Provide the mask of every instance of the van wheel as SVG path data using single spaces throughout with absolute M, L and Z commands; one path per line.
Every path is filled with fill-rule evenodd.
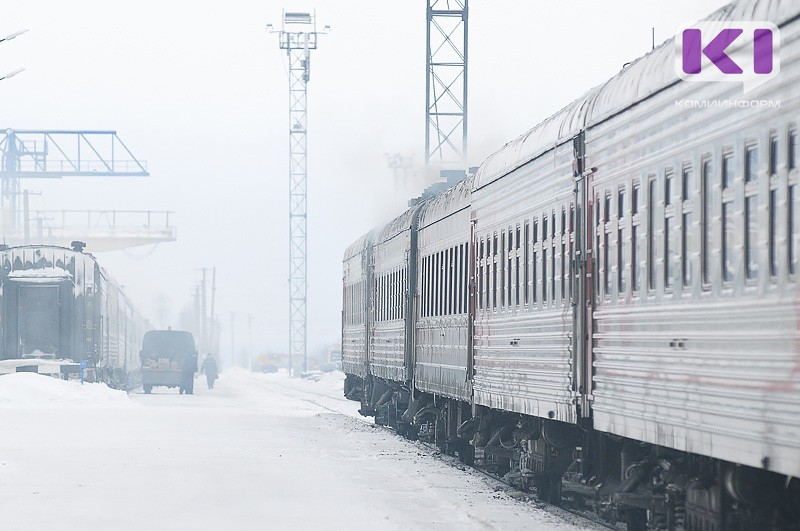
M 151 394 L 152 388 L 154 386 L 150 385 L 143 385 L 144 393 L 147 394 Z

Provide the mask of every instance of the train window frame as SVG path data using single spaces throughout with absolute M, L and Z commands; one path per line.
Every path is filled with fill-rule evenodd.
M 649 292 L 655 292 L 657 287 L 656 278 L 656 260 L 655 255 L 656 251 L 655 246 L 656 245 L 655 234 L 656 196 L 657 176 L 653 174 L 649 174 L 647 178 L 647 270 L 648 278 L 647 283 Z
M 508 236 L 507 245 L 506 265 L 507 269 L 507 283 L 506 287 L 507 293 L 507 307 L 510 309 L 514 307 L 515 303 L 512 298 L 514 289 L 512 284 L 513 280 L 513 271 L 514 233 L 512 227 L 508 227 L 507 232 Z
M 700 273 L 702 290 L 710 291 L 712 286 L 711 281 L 711 222 L 712 204 L 714 184 L 714 162 L 712 153 L 705 153 L 700 160 L 700 207 L 701 211 L 700 228 Z
M 523 294 L 524 306 L 528 307 L 530 300 L 530 288 L 529 284 L 530 278 L 530 267 L 529 263 L 530 255 L 530 225 L 528 220 L 525 220 L 523 227 L 523 256 L 524 268 L 523 279 L 524 283 Z
M 743 170 L 744 182 L 745 184 L 759 181 L 758 180 L 759 166 L 759 147 L 757 142 L 752 140 L 745 141 L 745 150 L 743 160 Z
M 546 307 L 548 303 L 548 286 L 547 263 L 548 242 L 547 240 L 548 232 L 547 228 L 548 218 L 548 214 L 542 214 L 542 242 L 541 240 L 542 249 L 542 308 Z
M 539 243 L 538 231 L 539 223 L 535 216 L 532 222 L 532 258 L 531 263 L 532 272 L 531 270 L 532 292 L 532 305 L 535 306 L 538 304 L 538 283 L 537 272 L 538 258 L 539 254 L 537 250 L 537 247 Z
M 551 212 L 551 237 L 550 241 L 551 251 L 551 273 L 552 277 L 551 286 L 551 300 L 555 306 L 558 302 L 556 298 L 556 277 L 557 279 L 556 264 L 557 260 L 556 255 L 556 213 L 554 208 Z
M 776 176 L 778 173 L 780 147 L 779 142 L 779 138 L 776 131 L 772 130 L 769 134 L 768 139 L 768 176 Z
M 559 278 L 560 284 L 561 300 L 566 301 L 567 268 L 566 270 L 567 254 L 566 256 L 567 248 L 566 216 L 567 210 L 566 205 L 562 205 L 561 209 L 560 232 L 560 274 Z
M 506 279 L 505 275 L 506 253 L 506 231 L 505 228 L 501 230 L 500 237 L 500 254 L 499 258 L 500 264 L 499 263 L 500 277 L 500 307 L 504 309 L 506 306 L 506 284 L 505 286 Z
M 694 176 L 694 168 L 693 163 L 689 162 L 682 165 L 681 172 L 681 216 L 680 220 L 681 226 L 681 240 L 679 245 L 680 259 L 680 268 L 681 284 L 684 290 L 691 290 L 693 279 L 693 271 L 691 259 L 690 239 L 691 229 L 694 219 L 694 204 L 693 199 L 695 181 Z
M 496 313 L 498 309 L 497 302 L 497 287 L 498 255 L 497 249 L 498 241 L 498 236 L 497 232 L 494 232 L 493 239 L 492 271 L 492 311 Z
M 626 215 L 625 203 L 627 188 L 627 183 L 618 187 L 617 192 L 617 219 L 616 266 L 617 270 L 616 279 L 618 296 L 624 298 L 627 294 L 627 288 L 625 280 L 625 272 L 626 266 L 625 261 L 626 257 L 625 234 Z
M 602 249 L 603 259 L 603 292 L 606 297 L 610 296 L 611 292 L 611 276 L 610 253 L 610 237 L 611 225 L 610 220 L 611 198 L 611 190 L 606 190 L 604 194 L 603 207 L 603 224 L 601 232 L 603 237 Z
M 724 287 L 730 286 L 736 276 L 734 261 L 731 259 L 733 254 L 731 245 L 735 227 L 734 218 L 732 214 L 734 202 L 733 185 L 735 166 L 735 153 L 733 147 L 727 147 L 722 150 L 720 169 L 720 225 L 719 229 L 720 237 L 720 276 Z
M 521 260 L 522 256 L 520 251 L 522 231 L 521 224 L 517 222 L 515 232 L 515 289 L 514 287 L 515 298 L 514 302 L 515 307 L 519 307 L 521 304 L 521 297 L 520 276 Z
M 631 183 L 630 206 L 631 229 L 630 272 L 630 278 L 631 296 L 636 297 L 641 291 L 641 269 L 640 264 L 641 256 L 639 245 L 639 240 L 641 237 L 641 224 L 642 224 L 640 212 L 641 198 L 641 180 L 635 177 Z
M 795 204 L 797 195 L 798 173 L 797 169 L 798 149 L 798 131 L 797 124 L 793 123 L 789 125 L 787 139 L 787 170 L 788 174 L 786 188 L 786 229 L 785 233 L 786 239 L 786 262 L 788 277 L 793 278 L 796 276 L 798 267 L 797 246 L 795 241 L 797 232 L 796 221 L 797 214 Z
M 754 140 L 747 140 L 744 144 L 743 169 L 744 194 L 742 208 L 742 249 L 741 264 L 743 268 L 743 274 L 746 286 L 757 286 L 759 275 L 759 268 L 760 248 L 758 234 L 759 225 L 758 220 L 758 206 L 759 196 L 758 191 L 760 167 L 759 146 L 758 142 Z

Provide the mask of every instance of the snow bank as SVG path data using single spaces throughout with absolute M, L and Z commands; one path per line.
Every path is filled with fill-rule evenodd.
M 87 383 L 82 385 L 77 381 L 71 380 L 67 381 L 39 374 L 22 372 L 9 374 L 0 376 L 0 408 L 35 407 L 45 407 L 100 406 L 104 407 L 113 406 L 133 406 L 134 402 L 130 400 L 126 392 L 112 389 L 105 384 L 99 383 Z

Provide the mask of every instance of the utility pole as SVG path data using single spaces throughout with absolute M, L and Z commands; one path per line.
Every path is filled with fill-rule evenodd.
M 252 340 L 252 327 L 253 315 L 248 313 L 248 340 L 249 344 L 248 349 L 249 354 L 248 359 L 248 369 L 251 373 L 252 371 L 253 345 Z
M 235 346 L 234 339 L 234 321 L 235 313 L 230 311 L 230 338 L 231 346 L 230 344 L 231 352 L 231 367 L 235 366 L 235 356 L 234 351 L 235 353 L 234 346 Z
M 468 0 L 427 0 L 426 104 L 425 151 L 425 165 L 429 166 L 433 164 L 454 166 L 458 169 L 463 169 L 467 159 L 467 118 Z
M 218 330 L 215 309 L 216 276 L 216 267 L 212 267 L 211 299 L 211 308 L 210 317 L 212 325 L 211 338 L 212 346 L 211 344 L 210 349 L 219 359 L 217 328 Z
M 267 24 L 267 32 L 278 33 L 280 49 L 286 50 L 289 66 L 290 121 L 289 128 L 289 241 L 289 355 L 290 375 L 294 375 L 293 369 L 296 358 L 302 358 L 305 371 L 307 361 L 307 87 L 310 77 L 310 63 L 311 51 L 317 48 L 318 36 L 327 32 L 331 28 L 327 25 L 322 32 L 317 32 L 315 13 L 283 12 L 281 30 L 273 30 L 272 25 Z
M 208 332 L 207 309 L 207 300 L 206 296 L 207 290 L 207 275 L 206 275 L 208 268 L 204 267 L 202 269 L 202 288 L 201 309 L 202 313 L 201 332 L 201 338 L 202 350 L 205 351 L 208 349 Z

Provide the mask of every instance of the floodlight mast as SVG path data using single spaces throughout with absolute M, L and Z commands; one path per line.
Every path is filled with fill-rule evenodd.
M 289 364 L 290 374 L 294 375 L 294 364 L 297 359 L 302 359 L 303 371 L 307 371 L 307 87 L 310 77 L 310 52 L 317 48 L 319 35 L 327 33 L 331 27 L 325 26 L 324 31 L 317 31 L 315 13 L 283 11 L 281 30 L 275 30 L 271 24 L 266 25 L 268 33 L 278 33 L 280 48 L 286 50 L 289 64 L 289 94 L 290 98 L 289 115 L 289 319 Z
M 467 116 L 468 30 L 468 0 L 427 0 L 426 106 L 425 157 L 426 165 L 463 169 L 467 158 Z

